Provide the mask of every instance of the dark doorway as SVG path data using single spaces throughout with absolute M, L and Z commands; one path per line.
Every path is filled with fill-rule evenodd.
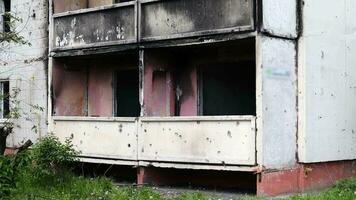
M 256 115 L 255 80 L 255 66 L 253 61 L 245 61 L 247 62 L 231 63 L 221 63 L 206 65 L 200 68 L 201 73 L 200 80 L 200 114 L 205 115 Z
M 138 70 L 121 70 L 116 72 L 115 81 L 116 79 L 115 96 L 115 116 L 122 117 L 136 117 L 140 115 L 139 92 L 139 79 Z

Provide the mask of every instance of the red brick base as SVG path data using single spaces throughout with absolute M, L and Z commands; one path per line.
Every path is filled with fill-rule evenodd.
M 16 149 L 12 148 L 6 148 L 4 154 L 5 155 L 14 155 L 16 151 Z
M 334 184 L 338 180 L 347 178 L 356 177 L 356 160 L 352 161 L 343 161 L 322 163 L 310 164 L 301 164 L 292 169 L 287 170 L 269 171 L 267 170 L 261 173 L 257 181 L 257 196 L 275 196 L 283 194 L 287 194 L 315 190 L 319 190 L 330 186 Z

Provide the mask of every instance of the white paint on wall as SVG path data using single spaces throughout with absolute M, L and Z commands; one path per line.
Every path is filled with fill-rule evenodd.
M 297 0 L 262 0 L 262 18 L 263 16 L 262 23 L 263 21 L 262 28 L 263 30 L 273 35 L 278 36 L 292 38 L 297 38 Z
M 3 0 L 0 0 L 0 32 L 4 31 L 3 30 L 4 25 L 3 24 L 3 17 L 2 17 L 5 11 L 4 2 Z
M 258 142 L 259 160 L 259 164 L 269 168 L 283 168 L 295 165 L 296 159 L 296 125 L 297 121 L 296 100 L 296 52 L 295 45 L 293 41 L 260 36 L 258 38 L 258 48 L 258 70 L 261 74 L 260 81 L 262 81 L 260 99 L 262 106 L 258 106 L 258 118 L 257 125 L 260 137 Z
M 299 83 L 299 139 L 298 141 L 300 161 L 306 163 L 356 159 L 356 55 L 356 1 L 352 0 L 342 0 L 338 1 L 328 0 L 315 0 L 313 1 L 306 1 L 303 10 L 303 22 L 304 28 L 301 40 L 299 42 L 299 71 L 298 75 Z
M 138 160 L 157 162 L 169 162 L 222 165 L 247 165 L 252 166 L 256 165 L 256 148 L 255 144 L 256 140 L 255 121 L 255 117 L 251 116 L 201 116 L 197 117 L 161 117 L 155 118 L 149 117 L 140 119 L 139 127 L 138 147 L 139 147 Z
M 57 116 L 53 118 L 53 133 L 63 141 L 70 137 L 75 148 L 80 151 L 82 157 L 97 159 L 97 162 L 102 163 L 101 159 L 111 159 L 125 161 L 141 161 L 166 167 L 171 163 L 171 167 L 176 168 L 176 164 L 184 164 L 183 168 L 194 169 L 245 170 L 251 170 L 256 164 L 256 139 L 255 116 L 205 116 L 183 117 L 142 117 L 138 118 L 96 117 L 69 117 Z M 225 166 L 235 166 L 231 168 Z M 205 167 L 198 165 L 205 165 Z M 235 168 L 238 166 L 242 168 Z
M 53 120 L 54 134 L 63 142 L 68 138 L 72 138 L 72 143 L 76 149 L 80 151 L 82 156 L 94 158 L 127 160 L 136 161 L 137 159 L 137 123 L 135 118 L 101 118 L 79 117 L 53 117 L 54 121 Z
M 47 133 L 46 117 L 47 95 L 46 77 L 47 65 L 47 52 L 48 40 L 47 36 L 48 8 L 48 1 L 38 0 L 11 0 L 11 12 L 17 17 L 21 18 L 23 22 L 18 22 L 15 24 L 17 32 L 32 44 L 31 46 L 25 45 L 1 43 L 0 48 L 0 79 L 8 79 L 10 82 L 10 88 L 16 87 L 21 90 L 18 98 L 21 102 L 21 111 L 29 113 L 30 109 L 29 104 L 36 105 L 44 108 L 44 112 L 37 112 L 30 116 L 30 121 L 22 117 L 14 122 L 21 126 L 14 129 L 14 134 L 8 137 L 7 147 L 15 147 L 19 146 L 28 139 L 31 139 L 34 143 L 38 137 Z M 37 135 L 32 130 L 33 124 L 39 127 Z

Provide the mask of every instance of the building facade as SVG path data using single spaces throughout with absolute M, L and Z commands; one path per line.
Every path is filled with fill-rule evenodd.
M 83 162 L 111 164 L 134 167 L 137 184 L 170 185 L 173 176 L 186 179 L 178 183 L 205 184 L 250 189 L 263 197 L 322 188 L 333 183 L 338 179 L 356 176 L 356 123 L 353 119 L 356 114 L 356 75 L 354 54 L 356 50 L 356 3 L 351 0 L 334 1 L 234 0 L 169 0 L 121 0 L 50 0 L 49 5 L 49 54 L 48 63 L 34 59 L 38 65 L 25 63 L 24 65 L 41 66 L 34 75 L 39 76 L 43 72 L 48 74 L 48 85 L 41 83 L 41 88 L 47 88 L 48 98 L 48 131 L 63 139 L 72 138 L 74 144 L 82 153 L 81 158 Z M 35 58 L 46 55 L 46 41 L 38 45 Z M 38 33 L 38 38 L 34 38 L 34 43 L 47 38 L 46 34 Z M 42 24 L 45 28 L 47 18 L 43 16 L 42 21 L 33 24 Z
M 1 95 L 0 106 L 0 112 L 1 124 L 5 121 L 7 116 L 14 105 L 15 100 L 20 102 L 18 107 L 19 109 L 20 118 L 15 120 L 13 133 L 7 139 L 7 146 L 10 150 L 18 147 L 28 140 L 35 142 L 37 138 L 47 134 L 47 94 L 48 44 L 48 2 L 43 0 L 0 0 L 0 32 L 5 33 L 11 30 L 16 33 L 18 37 L 24 37 L 21 43 L 0 41 L 0 91 Z M 6 17 L 5 13 L 11 13 L 14 19 Z M 9 20 L 13 21 L 11 28 L 9 25 Z M 42 108 L 37 110 L 34 107 Z M 18 96 L 14 94 L 18 92 Z M 11 98 L 7 98 L 10 94 Z

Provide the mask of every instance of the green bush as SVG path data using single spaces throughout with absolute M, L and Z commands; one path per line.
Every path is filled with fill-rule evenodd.
M 14 187 L 13 182 L 14 184 L 14 172 L 12 166 L 12 161 L 10 157 L 2 156 L 0 156 L 0 196 L 4 196 L 9 194 L 11 189 L 12 188 Z
M 0 156 L 0 198 L 9 194 L 11 190 L 15 188 L 18 179 L 22 174 L 22 172 L 29 168 L 31 161 L 31 157 L 29 153 L 27 152 L 23 152 L 13 156 Z
M 74 150 L 73 146 L 70 139 L 68 139 L 63 143 L 60 142 L 58 138 L 52 135 L 48 135 L 40 140 L 33 149 L 33 158 L 34 164 L 33 168 L 34 172 L 34 176 L 38 178 L 49 177 L 53 176 L 58 174 L 67 168 L 68 164 L 77 161 L 77 157 L 79 153 L 78 151 Z

